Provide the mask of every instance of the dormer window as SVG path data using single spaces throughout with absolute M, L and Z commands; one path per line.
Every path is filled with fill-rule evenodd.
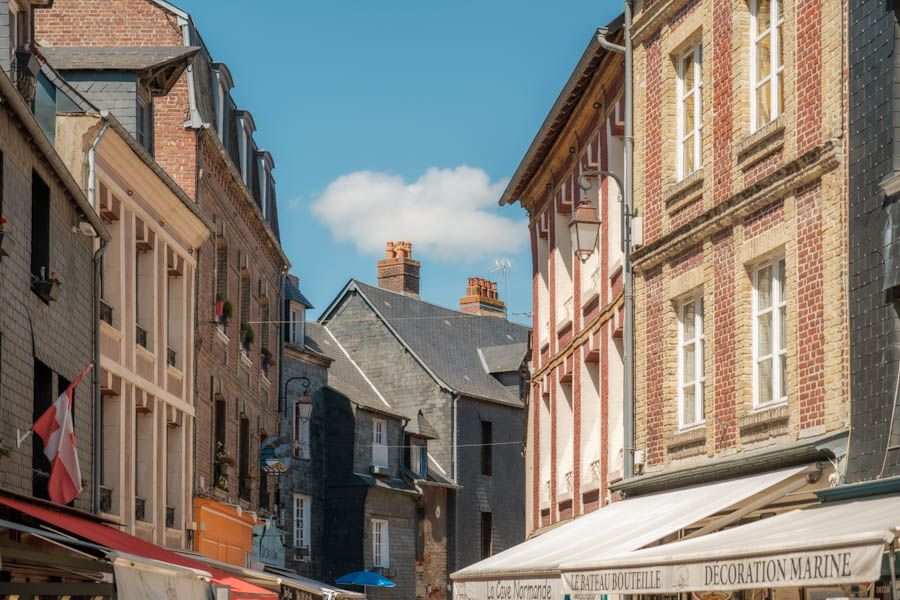
M 290 308 L 289 331 L 289 343 L 300 347 L 304 347 L 305 331 L 305 307 L 293 301 Z
M 258 153 L 257 164 L 257 169 L 259 181 L 259 203 L 264 219 L 268 221 L 270 200 L 274 193 L 274 181 L 271 175 L 274 164 L 269 152 L 263 151 Z
M 228 110 L 230 103 L 229 92 L 233 85 L 230 73 L 225 65 L 221 63 L 215 63 L 213 66 L 214 70 L 215 88 L 215 100 L 216 128 L 219 139 L 226 145 L 226 137 L 225 124 Z
M 254 146 L 252 135 L 255 130 L 255 124 L 251 115 L 248 111 L 238 111 L 239 133 L 239 153 L 240 169 L 243 181 L 248 188 L 250 188 L 251 180 L 251 174 L 256 152 Z
M 139 95 L 137 100 L 135 137 L 139 144 L 145 148 L 149 153 L 153 154 L 153 123 L 152 100 L 143 98 Z
M 417 477 L 424 478 L 426 471 L 426 447 L 423 440 L 416 438 L 410 440 L 409 450 L 410 454 L 409 459 L 410 469 Z

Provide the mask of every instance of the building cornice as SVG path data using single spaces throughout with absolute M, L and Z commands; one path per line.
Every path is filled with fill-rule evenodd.
M 309 365 L 325 369 L 329 368 L 333 360 L 329 357 L 289 343 L 284 343 L 284 352 L 285 358 L 299 361 Z

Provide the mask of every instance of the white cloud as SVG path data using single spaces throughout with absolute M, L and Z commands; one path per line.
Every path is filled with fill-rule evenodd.
M 415 182 L 409 183 L 399 176 L 383 172 L 361 171 L 344 175 L 333 181 L 311 207 L 312 213 L 327 225 L 337 241 L 352 241 L 362 254 L 383 255 L 386 241 L 406 240 L 413 243 L 413 257 L 426 255 L 443 260 L 470 260 L 519 251 L 528 238 L 527 219 L 515 219 L 495 214 L 497 203 L 506 185 L 506 179 L 492 183 L 483 169 L 460 166 L 454 169 L 431 168 Z

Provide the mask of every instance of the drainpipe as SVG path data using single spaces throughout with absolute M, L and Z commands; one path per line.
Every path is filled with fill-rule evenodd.
M 634 316 L 633 293 L 633 277 L 631 257 L 631 234 L 632 220 L 636 215 L 633 206 L 633 49 L 631 34 L 633 0 L 625 0 L 624 27 L 625 47 L 613 44 L 605 39 L 607 31 L 603 28 L 598 29 L 598 43 L 605 49 L 625 55 L 625 118 L 624 135 L 625 157 L 624 227 L 623 231 L 624 253 L 623 275 L 624 279 L 624 322 L 623 326 L 624 348 L 623 416 L 624 440 L 624 476 L 626 480 L 633 477 L 634 436 L 633 431 L 634 385 L 634 345 L 633 322 Z
M 99 246 L 93 255 L 93 282 L 92 297 L 93 319 L 93 361 L 94 365 L 93 374 L 93 428 L 94 432 L 93 449 L 92 498 L 92 511 L 95 515 L 100 513 L 100 482 L 102 478 L 101 457 L 102 450 L 101 446 L 102 434 L 101 428 L 102 416 L 102 409 L 100 389 L 100 301 L 101 257 L 105 251 L 107 242 L 100 237 Z M 104 116 L 104 122 L 88 153 L 89 172 L 88 177 L 88 201 L 96 212 L 95 183 L 96 178 L 95 167 L 95 151 L 109 126 L 109 122 Z

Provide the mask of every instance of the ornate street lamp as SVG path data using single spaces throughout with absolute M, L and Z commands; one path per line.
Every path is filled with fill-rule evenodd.
M 304 392 L 297 401 L 296 406 L 298 413 L 298 417 L 301 423 L 305 423 L 310 420 L 313 409 L 313 404 L 310 395 L 308 391 L 304 391 Z
M 571 234 L 575 253 L 583 262 L 587 261 L 597 246 L 601 221 L 600 221 L 597 208 L 591 205 L 589 201 L 582 199 L 575 211 L 569 227 Z

